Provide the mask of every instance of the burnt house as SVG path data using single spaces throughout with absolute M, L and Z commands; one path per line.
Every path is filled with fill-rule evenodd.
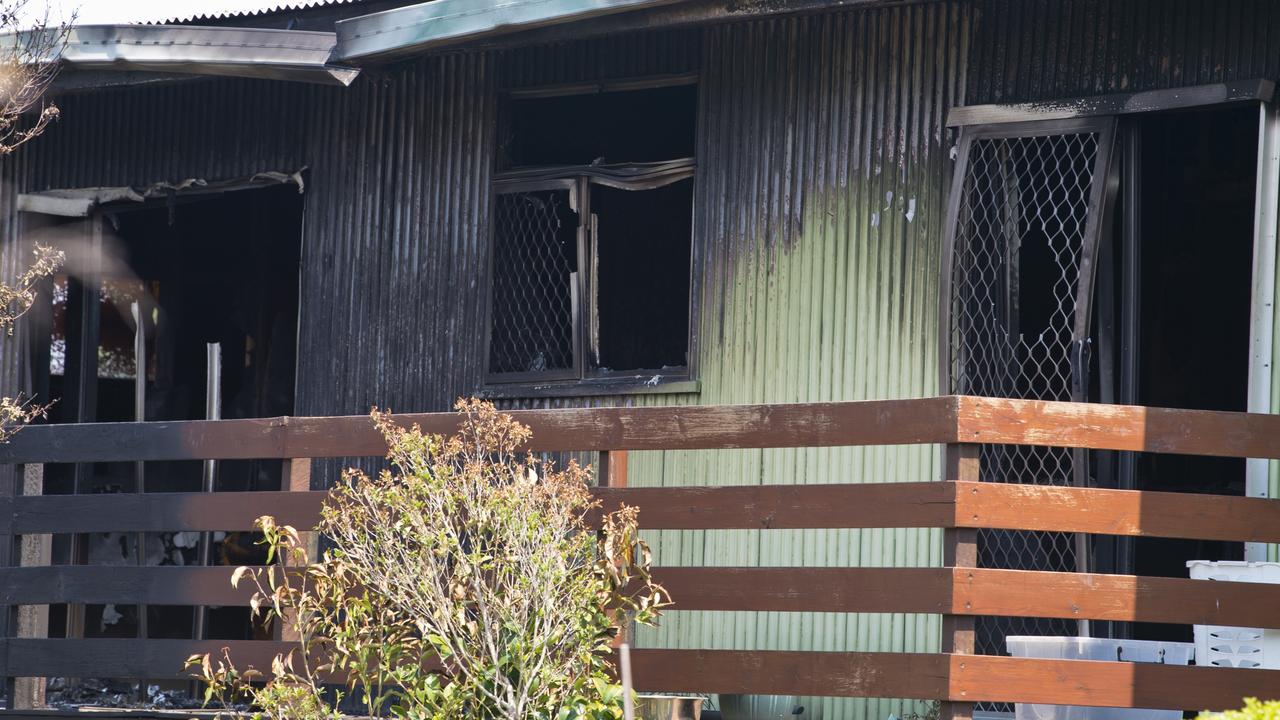
M 1280 200 L 1280 6 L 1266 0 L 750 0 L 494 2 L 366 0 L 310 3 L 159 25 L 78 28 L 56 90 L 63 119 L 3 164 L 4 271 L 16 272 L 34 241 L 65 247 L 69 263 L 0 354 L 4 385 L 57 401 L 50 423 L 364 414 L 372 405 L 410 412 L 446 411 L 457 396 L 482 395 L 513 409 L 761 404 L 969 395 L 1260 413 L 1280 412 L 1276 241 Z M 983 481 L 1276 498 L 1280 487 L 1275 461 L 994 445 L 982 446 Z M 631 486 L 814 484 L 938 479 L 941 455 L 925 445 L 727 451 L 649 450 L 627 456 Z M 941 618 L 927 613 L 676 612 L 640 644 L 735 649 L 937 652 Z M 651 537 L 660 560 L 669 565 L 938 566 L 944 558 L 938 529 L 661 531 Z M 981 567 L 1185 577 L 1187 560 L 1275 560 L 1269 545 L 986 529 L 977 539 Z M 279 461 L 49 464 L 42 479 L 45 494 L 279 489 L 289 480 Z M 154 563 L 240 562 L 240 544 L 175 535 L 55 538 L 51 553 L 67 562 Z M 1187 626 L 995 617 L 978 621 L 977 651 L 1000 655 L 1010 633 L 1189 640 Z M 98 607 L 50 610 L 50 633 L 132 637 L 142 625 L 186 628 L 192 609 Z M 904 707 L 897 700 L 806 699 L 810 715 L 881 718 Z M 202 614 L 199 633 L 243 632 L 239 610 Z M 316 488 L 355 459 L 316 462 Z

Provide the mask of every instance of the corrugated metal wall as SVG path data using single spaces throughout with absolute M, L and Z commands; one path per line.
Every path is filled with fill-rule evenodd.
M 1031 101 L 1202 84 L 1244 79 L 1280 77 L 1280 5 L 1270 0 L 975 0 L 978 13 L 966 99 L 969 104 Z
M 793 402 L 920 396 L 936 392 L 937 281 L 940 228 L 952 135 L 942 127 L 947 108 L 960 99 L 970 15 L 962 5 L 943 3 L 724 26 L 707 31 L 702 75 L 695 230 L 706 269 L 701 277 L 700 362 L 701 395 L 694 397 L 644 397 L 645 404 Z M 936 454 L 932 448 L 841 448 L 720 453 L 647 453 L 633 456 L 632 484 L 719 484 L 865 482 L 934 479 Z M 936 616 L 675 612 L 647 640 L 675 647 L 913 651 L 937 650 L 939 634 Z M 662 562 L 689 565 L 926 565 L 940 563 L 940 539 L 932 531 L 808 531 L 668 532 L 655 541 Z M 809 712 L 827 717 L 883 718 L 902 707 L 887 701 L 805 699 Z
M 73 97 L 64 102 L 64 119 L 25 153 L 18 183 L 23 189 L 147 183 L 194 176 L 215 179 L 307 166 L 297 413 L 361 413 L 374 403 L 402 411 L 441 409 L 478 386 L 482 375 L 483 276 L 497 87 L 700 70 L 696 236 L 700 393 L 511 403 L 521 405 L 784 402 L 918 396 L 936 393 L 938 252 L 953 135 L 942 127 L 947 109 L 967 95 L 969 103 L 1022 100 L 1280 74 L 1280 11 L 1267 2 L 953 0 L 580 41 L 561 45 L 423 59 L 371 74 L 346 90 L 260 82 L 218 80 Z M 632 456 L 631 481 L 647 485 L 864 482 L 934 479 L 939 469 L 931 447 L 640 454 Z M 675 613 L 643 642 L 683 647 L 929 650 L 938 647 L 937 617 Z M 937 532 L 897 531 L 664 533 L 654 539 L 661 562 L 691 565 L 927 565 L 941 560 Z M 808 701 L 827 717 L 882 718 L 900 707 L 890 701 Z M 1159 35 L 1133 40 L 1140 25 L 1162 28 Z

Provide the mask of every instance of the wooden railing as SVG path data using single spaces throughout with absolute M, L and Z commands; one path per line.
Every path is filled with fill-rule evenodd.
M 852 484 L 718 487 L 602 487 L 595 490 L 605 507 L 634 504 L 646 529 L 943 528 L 944 568 L 760 567 L 658 568 L 655 573 L 683 610 L 935 613 L 944 616 L 941 654 L 640 649 L 633 656 L 634 679 L 641 690 L 937 699 L 947 718 L 968 717 L 975 702 L 1027 702 L 1148 708 L 1219 709 L 1237 705 L 1244 696 L 1280 696 L 1280 670 L 1026 659 L 974 655 L 974 617 L 991 615 L 1280 628 L 1280 586 L 1169 578 L 985 569 L 976 566 L 976 529 L 987 528 L 1280 543 L 1280 501 L 1235 497 L 980 483 L 978 442 L 1280 459 L 1280 416 L 956 397 L 912 400 L 763 406 L 579 409 L 512 413 L 534 430 L 532 450 L 602 451 L 602 461 L 617 468 L 617 451 L 916 444 L 945 445 L 944 483 L 925 477 Z M 72 603 L 245 605 L 249 594 L 230 586 L 231 567 L 17 566 L 17 539 L 59 533 L 247 530 L 262 513 L 304 528 L 314 524 L 325 493 L 308 490 L 312 458 L 382 455 L 386 448 L 366 417 L 339 417 L 30 427 L 0 449 L 0 465 L 108 461 L 265 458 L 287 459 L 290 490 L 278 492 L 15 496 L 13 482 L 0 483 L 0 606 Z M 11 612 L 0 613 L 0 677 L 181 677 L 185 657 L 230 646 L 241 663 L 263 665 L 288 643 L 269 641 L 13 638 Z M 435 433 L 456 427 L 453 414 L 401 415 Z

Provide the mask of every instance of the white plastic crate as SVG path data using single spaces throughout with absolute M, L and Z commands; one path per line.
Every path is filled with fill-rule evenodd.
M 1188 665 L 1195 649 L 1191 643 L 1048 636 L 1010 636 L 1005 639 L 1008 650 L 1014 657 L 1054 659 L 1138 662 L 1160 663 L 1174 665 Z M 1182 710 L 1088 707 L 1015 703 L 1015 720 L 1182 720 Z
M 1280 669 L 1280 630 L 1234 627 L 1195 625 L 1194 630 L 1197 664 L 1228 667 Z M 1191 579 L 1280 584 L 1280 563 L 1269 562 L 1213 561 L 1196 561 L 1187 562 Z

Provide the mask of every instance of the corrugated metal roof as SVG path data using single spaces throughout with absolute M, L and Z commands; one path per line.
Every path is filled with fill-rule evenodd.
M 52 17 L 69 16 L 69 10 L 76 10 L 78 24 L 171 24 L 251 16 L 283 11 L 334 5 L 355 5 L 365 0 L 174 0 L 138 2 L 122 2 L 118 0 L 63 0 L 51 4 L 54 9 Z

